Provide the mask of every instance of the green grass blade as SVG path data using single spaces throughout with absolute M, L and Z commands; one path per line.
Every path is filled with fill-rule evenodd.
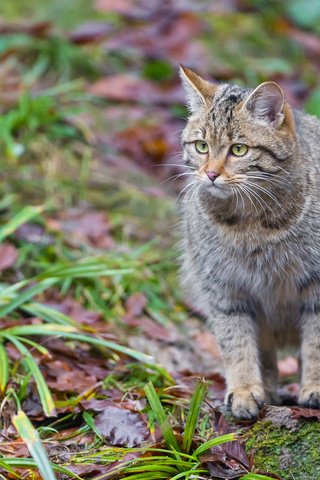
M 198 456 L 202 454 L 207 450 L 211 448 L 222 444 L 236 440 L 236 437 L 234 433 L 230 433 L 230 434 L 223 435 L 216 438 L 210 440 L 199 446 L 193 453 L 194 456 Z
M 180 451 L 180 447 L 175 437 L 172 429 L 164 410 L 159 398 L 152 383 L 153 382 L 149 382 L 144 389 L 150 405 L 157 421 L 159 425 L 165 441 L 168 448 L 178 452 Z
M 47 454 L 41 441 L 37 431 L 32 424 L 28 418 L 21 409 L 13 418 L 13 423 L 17 431 L 23 440 L 26 444 L 30 453 L 34 459 L 41 474 L 44 479 L 49 480 L 56 480 L 56 477 L 54 473 L 49 460 Z
M 52 323 L 64 325 L 70 325 L 77 326 L 77 322 L 70 317 L 50 307 L 34 302 L 26 305 L 23 305 L 22 309 L 30 314 L 42 319 L 48 323 Z
M 248 473 L 241 477 L 241 480 L 272 480 L 272 477 L 269 477 L 264 475 L 253 473 Z
M 203 379 L 198 379 L 194 392 L 191 399 L 189 412 L 187 418 L 185 428 L 183 435 L 183 443 L 182 448 L 184 452 L 189 453 L 197 423 L 200 412 L 201 406 L 207 391 L 207 382 Z
M 21 479 L 20 475 L 16 474 L 9 464 L 2 459 L 0 459 L 0 468 L 9 472 L 13 478 Z
M 1 332 L 1 335 L 11 342 L 17 348 L 24 358 L 24 363 L 28 369 L 31 373 L 36 383 L 38 392 L 45 415 L 50 417 L 56 415 L 54 401 L 52 397 L 51 393 L 41 372 L 37 364 L 27 348 L 23 344 L 23 343 L 14 336 Z
M 106 441 L 105 439 L 98 429 L 96 428 L 93 417 L 90 413 L 85 411 L 86 412 L 83 412 L 82 416 L 84 420 L 90 429 L 105 443 Z
M 131 268 L 110 268 L 110 266 L 104 259 L 98 258 L 93 261 L 91 260 L 86 262 L 84 261 L 78 263 L 50 269 L 43 273 L 37 276 L 38 279 L 57 278 L 63 279 L 68 277 L 77 278 L 88 278 L 100 276 L 106 276 L 125 275 L 133 272 L 134 270 Z
M 2 342 L 0 344 L 0 391 L 1 395 L 3 395 L 6 389 L 7 384 L 9 379 L 9 362 L 7 352 Z
M 41 293 L 58 281 L 55 279 L 50 278 L 52 279 L 47 279 L 37 284 L 32 286 L 26 290 L 22 293 L 17 294 L 10 302 L 4 305 L 0 306 L 0 318 L 2 318 L 10 313 L 35 296 Z
M 43 206 L 28 206 L 24 208 L 17 214 L 6 224 L 0 228 L 0 242 L 4 241 L 3 240 L 14 232 L 22 225 L 34 218 L 38 216 L 43 212 L 44 208 Z
M 191 475 L 200 474 L 208 474 L 208 470 L 200 469 L 198 470 L 190 470 L 182 472 L 176 475 L 169 480 L 177 480 L 184 477 L 188 477 L 188 479 Z M 197 478 L 193 476 L 192 478 Z
M 140 473 L 128 476 L 127 478 L 131 480 L 159 480 L 163 479 L 167 480 L 172 478 L 168 476 L 168 473 L 159 471 L 161 472 L 154 472 Z M 99 478 L 107 479 L 108 477 L 108 474 Z M 99 476 L 98 478 L 92 480 L 98 480 Z M 109 478 L 113 478 L 111 477 L 109 477 Z
M 127 355 L 140 361 L 146 363 L 152 363 L 153 358 L 146 354 L 141 353 L 130 348 L 99 338 L 86 334 L 77 333 L 76 328 L 70 325 L 50 324 L 43 324 L 41 325 L 25 325 L 10 327 L 0 332 L 0 336 L 9 336 L 42 335 L 59 336 L 105 348 Z
M 0 460 L 0 465 L 9 470 L 11 466 L 19 468 L 36 468 L 37 466 L 36 462 L 30 458 L 19 458 L 5 457 Z M 67 468 L 60 465 L 55 464 L 51 464 L 53 470 L 57 471 L 57 472 L 65 474 L 73 480 L 84 480 L 83 478 L 72 472 Z M 16 478 L 20 478 L 20 476 Z

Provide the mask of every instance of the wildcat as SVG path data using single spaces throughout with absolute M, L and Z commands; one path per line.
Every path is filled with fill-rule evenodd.
M 217 85 L 204 80 L 190 69 L 181 67 L 181 77 L 186 90 L 190 115 L 182 135 L 184 163 L 192 179 L 185 188 L 181 203 L 182 281 L 192 298 L 204 312 L 217 339 L 225 369 L 227 387 L 226 402 L 231 404 L 232 413 L 238 418 L 255 418 L 264 402 L 276 402 L 277 366 L 276 349 L 288 343 L 299 346 L 302 364 L 299 404 L 319 409 L 320 402 L 320 120 L 303 112 L 293 110 L 286 101 L 280 86 L 273 82 L 265 82 L 253 90 L 229 84 Z

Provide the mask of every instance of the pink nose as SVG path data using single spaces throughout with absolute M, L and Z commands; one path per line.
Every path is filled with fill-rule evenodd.
M 213 171 L 207 171 L 206 173 L 209 179 L 213 182 L 215 181 L 215 180 L 219 175 L 219 174 Z

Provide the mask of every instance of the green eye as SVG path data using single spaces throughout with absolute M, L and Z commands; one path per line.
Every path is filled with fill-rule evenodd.
M 200 140 L 195 142 L 195 147 L 198 153 L 199 153 L 203 154 L 208 153 L 209 149 L 207 142 L 201 141 Z
M 246 154 L 248 150 L 248 147 L 244 144 L 235 144 L 231 146 L 230 150 L 232 154 L 232 155 L 237 156 L 242 156 Z

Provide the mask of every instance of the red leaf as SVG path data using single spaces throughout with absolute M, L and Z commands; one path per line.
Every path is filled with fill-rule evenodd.
M 292 418 L 295 419 L 302 419 L 300 418 L 307 419 L 316 419 L 320 422 L 320 411 L 319 409 L 307 408 L 295 406 L 291 407 L 290 408 L 292 412 Z
M 88 91 L 92 94 L 115 101 L 130 102 L 158 103 L 160 104 L 183 103 L 184 99 L 181 87 L 177 85 L 166 87 L 161 87 L 157 85 L 152 81 L 126 74 L 114 74 L 99 80 L 92 85 L 88 86 Z
M 113 445 L 131 447 L 139 445 L 148 438 L 150 432 L 147 426 L 147 423 L 143 416 L 137 413 L 134 413 L 126 409 L 122 409 L 115 406 L 110 406 L 105 408 L 105 410 L 95 418 L 95 424 L 103 436 Z
M 0 271 L 2 271 L 11 267 L 14 265 L 17 259 L 18 253 L 16 248 L 12 245 L 8 243 L 3 243 L 5 244 L 0 245 Z
M 105 36 L 109 34 L 114 30 L 113 26 L 109 23 L 95 21 L 97 22 L 88 22 L 81 25 L 73 31 L 70 35 L 70 40 L 77 44 L 85 44 L 87 43 L 101 41 Z

